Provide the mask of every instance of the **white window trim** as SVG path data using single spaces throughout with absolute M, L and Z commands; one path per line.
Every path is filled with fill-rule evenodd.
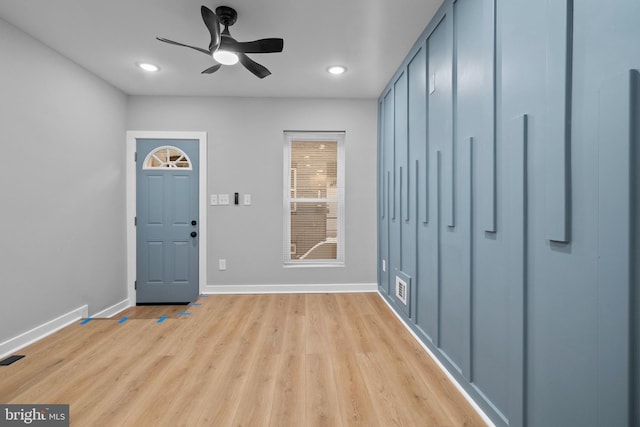
M 319 132 L 285 131 L 284 136 L 283 205 L 283 264 L 285 268 L 294 267 L 345 267 L 345 261 L 345 144 L 345 132 Z M 291 259 L 291 212 L 290 203 L 303 202 L 326 201 L 326 199 L 296 199 L 291 197 L 291 145 L 293 140 L 298 141 L 337 141 L 337 197 L 337 260 L 307 260 Z

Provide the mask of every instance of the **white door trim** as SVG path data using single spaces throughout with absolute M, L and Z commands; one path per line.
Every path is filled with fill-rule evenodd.
M 130 305 L 136 305 L 136 292 L 134 286 L 136 278 L 136 231 L 134 222 L 136 214 L 136 165 L 135 161 L 136 139 L 195 139 L 199 141 L 199 160 L 200 164 L 199 171 L 199 233 L 201 237 L 198 241 L 199 245 L 199 292 L 203 293 L 207 282 L 207 270 L 206 266 L 207 254 L 207 145 L 207 132 L 133 131 L 127 131 L 126 145 L 126 196 L 127 250 L 127 297 Z

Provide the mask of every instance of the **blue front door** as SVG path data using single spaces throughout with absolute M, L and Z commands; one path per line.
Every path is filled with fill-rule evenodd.
M 198 209 L 199 149 L 197 140 L 136 139 L 137 158 L 136 165 L 137 198 L 136 206 L 137 266 L 137 303 L 186 303 L 194 300 L 199 294 L 198 259 L 199 225 Z

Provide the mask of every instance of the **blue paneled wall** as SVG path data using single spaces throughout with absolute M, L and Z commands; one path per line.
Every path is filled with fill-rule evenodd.
M 434 353 L 496 425 L 549 427 L 640 426 L 640 252 L 640 72 L 640 2 L 636 0 L 456 0 L 446 0 L 379 98 L 379 284 L 381 293 Z M 396 295 L 396 277 L 408 285 L 406 306 Z

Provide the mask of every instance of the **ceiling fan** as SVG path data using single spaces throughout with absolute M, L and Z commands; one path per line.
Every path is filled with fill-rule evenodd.
M 283 52 L 283 38 L 268 38 L 247 42 L 238 42 L 230 35 L 229 28 L 237 21 L 237 13 L 233 8 L 225 6 L 218 6 L 214 12 L 205 6 L 201 6 L 201 13 L 205 24 L 210 33 L 211 39 L 208 49 L 201 48 L 158 37 L 157 40 L 171 44 L 191 48 L 212 57 L 218 63 L 203 71 L 202 74 L 211 74 L 217 71 L 223 65 L 232 65 L 239 62 L 252 73 L 261 79 L 271 74 L 267 68 L 249 58 L 246 53 L 268 53 Z M 224 31 L 220 31 L 220 24 L 224 25 Z

